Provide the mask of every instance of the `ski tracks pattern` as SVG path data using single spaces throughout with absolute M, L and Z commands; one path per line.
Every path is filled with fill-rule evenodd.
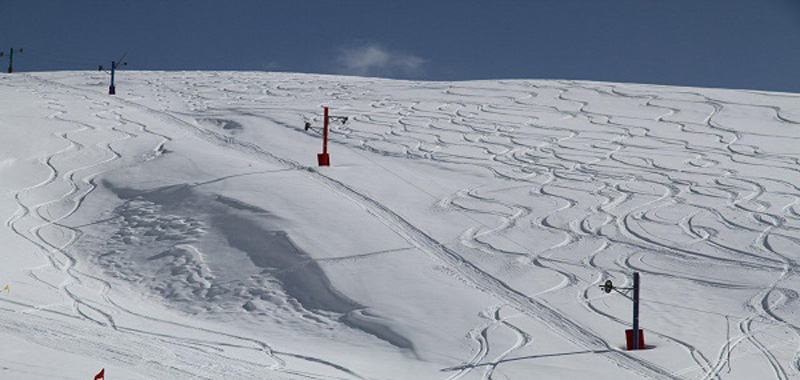
M 430 162 L 443 167 L 483 171 L 493 177 L 484 184 L 465 188 L 435 202 L 438 209 L 460 212 L 476 223 L 457 239 L 459 247 L 446 246 L 386 205 L 347 184 L 255 144 L 189 123 L 173 114 L 129 101 L 118 102 L 151 114 L 214 143 L 246 152 L 300 171 L 357 203 L 422 251 L 454 270 L 477 289 L 495 295 L 503 304 L 481 314 L 483 322 L 468 333 L 477 350 L 449 380 L 466 376 L 489 353 L 488 333 L 497 328 L 513 329 L 521 339 L 508 350 L 493 359 L 494 363 L 533 343 L 532 336 L 499 317 L 499 310 L 506 306 L 543 323 L 575 344 L 595 352 L 643 377 L 680 379 L 685 372 L 672 371 L 611 346 L 607 340 L 582 324 L 590 317 L 625 326 L 627 320 L 608 308 L 594 289 L 605 279 L 623 280 L 631 271 L 639 271 L 661 284 L 681 282 L 700 291 L 711 289 L 751 291 L 751 296 L 742 300 L 741 310 L 698 311 L 738 319 L 738 335 L 710 345 L 685 339 L 677 331 L 648 326 L 651 335 L 684 351 L 706 379 L 721 378 L 730 353 L 749 343 L 778 379 L 790 378 L 800 369 L 800 350 L 790 364 L 765 341 L 764 329 L 780 327 L 800 339 L 800 325 L 790 317 L 798 305 L 798 290 L 793 288 L 796 264 L 791 252 L 800 246 L 799 152 L 770 148 L 799 139 L 798 124 L 786 108 L 797 104 L 798 96 L 751 92 L 737 97 L 723 91 L 565 81 L 510 81 L 486 83 L 415 83 L 383 84 L 379 91 L 372 80 L 354 80 L 345 84 L 334 78 L 306 78 L 284 74 L 278 79 L 229 78 L 222 99 L 206 93 L 216 87 L 198 77 L 186 78 L 187 88 L 173 88 L 159 79 L 154 80 L 156 97 L 183 100 L 191 113 L 228 112 L 262 115 L 266 112 L 280 112 L 304 118 L 308 110 L 296 108 L 296 100 L 323 99 L 352 115 L 353 123 L 333 127 L 332 142 L 368 154 Z M 492 273 L 472 251 L 529 267 L 532 273 L 552 273 L 557 280 L 534 296 L 521 293 L 500 274 Z M 6 224 L 14 226 L 46 205 L 24 204 L 25 193 L 53 182 L 61 174 L 52 166 L 52 175 L 42 183 L 17 195 L 21 210 Z M 711 265 L 735 276 L 752 271 L 768 281 L 716 278 L 696 269 Z M 552 305 L 562 304 L 565 293 L 590 314 L 578 320 Z M 737 121 L 744 110 L 772 115 L 764 119 Z M 539 245 L 516 237 L 526 235 L 539 237 Z M 36 229 L 19 231 L 40 241 Z M 487 367 L 483 378 L 491 378 L 496 365 Z M 263 117 L 286 128 L 295 128 L 274 118 Z M 495 224 L 483 222 L 483 215 L 497 218 Z M 762 130 L 750 128 L 747 123 L 762 123 Z M 66 152 L 55 152 L 44 164 L 59 156 Z M 110 317 L 101 317 L 97 323 L 110 323 Z M 685 266 L 667 265 L 672 262 L 693 263 Z M 42 244 L 51 253 L 60 248 Z

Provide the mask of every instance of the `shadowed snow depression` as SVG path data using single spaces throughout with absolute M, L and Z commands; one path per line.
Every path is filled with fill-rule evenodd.
M 800 376 L 800 284 L 796 271 L 800 240 L 800 94 L 574 81 L 521 80 L 456 82 L 422 82 L 284 73 L 189 72 L 131 72 L 117 74 L 115 96 L 108 96 L 103 73 L 71 72 L 6 75 L 0 87 L 0 212 L 4 215 L 0 297 L 0 335 L 4 348 L 0 379 L 88 379 L 102 369 L 109 379 L 622 379 L 786 379 Z M 630 287 L 633 272 L 641 273 L 640 323 L 648 350 L 626 351 L 625 331 L 631 324 L 631 300 L 598 287 L 609 279 L 619 288 Z M 336 116 L 327 135 L 331 166 L 316 166 L 322 148 L 323 106 Z

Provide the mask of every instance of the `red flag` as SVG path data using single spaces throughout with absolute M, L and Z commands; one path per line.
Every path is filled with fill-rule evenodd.
M 94 380 L 105 379 L 104 374 L 104 367 L 96 376 L 95 374 Z

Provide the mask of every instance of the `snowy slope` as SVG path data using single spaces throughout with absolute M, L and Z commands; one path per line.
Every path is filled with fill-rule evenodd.
M 115 97 L 107 95 L 107 78 L 100 73 L 64 72 L 0 76 L 0 212 L 3 216 L 0 285 L 0 335 L 4 349 L 0 379 L 89 379 L 103 367 L 109 379 L 529 379 L 533 378 L 782 379 L 800 377 L 800 284 L 796 271 L 800 239 L 800 95 L 775 93 L 570 81 L 413 82 L 300 74 L 196 72 L 120 72 Z M 619 294 L 604 294 L 597 286 L 608 279 L 626 287 L 634 270 L 642 274 L 641 324 L 650 350 L 624 351 L 624 330 L 630 324 L 631 302 Z M 322 135 L 302 129 L 305 121 L 320 127 L 323 105 L 350 121 L 332 126 L 330 147 L 332 167 L 316 167 Z

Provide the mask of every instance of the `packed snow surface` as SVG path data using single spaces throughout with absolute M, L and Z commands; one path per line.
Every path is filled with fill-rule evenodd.
M 104 73 L 71 72 L 0 75 L 0 260 L 0 331 L 1 379 L 90 379 L 103 368 L 108 379 L 755 379 L 800 378 L 800 276 L 800 94 L 571 81 L 416 82 L 300 74 L 213 72 L 122 72 L 117 75 L 117 96 L 109 96 Z M 641 319 L 647 350 L 626 351 L 624 330 L 630 328 L 632 303 L 623 295 L 598 288 L 608 279 L 620 288 L 630 287 L 633 272 L 642 273 Z M 323 105 L 348 122 L 332 121 L 329 147 L 331 167 L 318 167 Z

